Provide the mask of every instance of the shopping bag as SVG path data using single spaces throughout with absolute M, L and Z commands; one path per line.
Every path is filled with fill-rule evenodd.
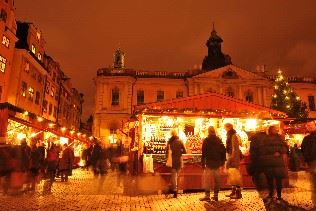
M 239 169 L 235 168 L 229 168 L 227 172 L 227 184 L 233 186 L 237 185 L 242 186 L 242 177 L 240 172 Z
M 166 164 L 167 167 L 172 167 L 172 151 L 170 147 L 170 146 L 169 144 L 168 151 L 168 152 Z

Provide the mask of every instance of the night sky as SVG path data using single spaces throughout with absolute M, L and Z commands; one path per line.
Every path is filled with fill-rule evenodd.
M 73 79 L 73 85 L 85 94 L 84 119 L 93 112 L 94 100 L 94 85 L 92 79 L 96 74 L 98 68 L 112 65 L 113 53 L 119 46 L 126 54 L 126 66 L 130 68 L 148 70 L 177 71 L 185 71 L 192 68 L 196 64 L 201 64 L 204 57 L 207 53 L 206 42 L 212 29 L 212 23 L 215 22 L 215 29 L 224 41 L 222 48 L 224 52 L 232 57 L 232 63 L 248 70 L 255 70 L 256 64 L 265 64 L 268 71 L 275 72 L 279 66 L 288 74 L 293 75 L 298 72 L 307 76 L 313 76 L 316 69 L 316 1 L 312 0 L 291 1 L 285 0 L 272 0 L 258 1 L 240 0 L 236 1 L 190 0 L 161 0 L 157 1 L 139 0 L 128 1 L 120 0 L 92 0 L 88 1 L 70 0 L 15 0 L 17 20 L 32 22 L 42 30 L 46 45 L 46 52 L 60 63 L 65 73 Z

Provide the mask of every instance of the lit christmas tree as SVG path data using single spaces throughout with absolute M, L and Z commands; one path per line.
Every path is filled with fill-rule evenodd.
M 308 116 L 308 112 L 306 104 L 302 102 L 299 96 L 293 91 L 285 77 L 283 75 L 281 70 L 278 70 L 276 79 L 275 80 L 274 89 L 274 93 L 272 97 L 272 108 L 286 113 L 289 117 L 301 119 L 307 118 Z

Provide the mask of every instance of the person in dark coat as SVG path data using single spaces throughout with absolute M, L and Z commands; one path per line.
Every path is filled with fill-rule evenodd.
M 316 125 L 315 121 L 311 121 L 313 122 L 307 122 L 305 126 L 307 130 L 310 134 L 304 137 L 301 147 L 302 153 L 305 161 L 308 165 L 308 171 L 310 175 L 312 187 L 312 199 L 314 207 L 316 207 Z
M 4 196 L 5 195 L 8 193 L 10 178 L 11 173 L 12 169 L 11 165 L 12 153 L 12 149 L 11 145 L 6 144 L 4 140 L 0 140 L 0 182 L 2 182 L 1 187 L 3 191 Z
M 220 139 L 220 138 L 216 136 L 215 130 L 213 126 L 208 127 L 208 137 L 203 140 L 202 147 L 202 161 L 201 159 L 202 166 L 204 170 L 204 176 L 205 196 L 199 200 L 202 201 L 210 201 L 210 186 L 211 176 L 213 177 L 214 181 L 214 196 L 211 198 L 215 201 L 218 201 L 218 195 L 220 188 L 220 167 L 223 166 L 226 160 L 226 150 L 224 145 Z
M 47 151 L 47 156 L 45 161 L 46 165 L 46 179 L 44 183 L 43 192 L 44 196 L 46 194 L 50 194 L 53 183 L 55 181 L 55 177 L 58 163 L 59 154 L 57 146 L 53 143 L 51 143 Z
M 63 147 L 62 156 L 59 161 L 59 166 L 58 166 L 61 178 L 61 182 L 68 182 L 68 176 L 72 175 L 71 174 L 73 162 L 74 157 L 74 153 L 72 149 L 66 144 L 64 144 Z
M 259 191 L 263 190 L 264 186 L 264 181 L 261 181 L 264 177 L 260 159 L 260 151 L 261 149 L 268 137 L 267 133 L 264 131 L 259 131 L 249 138 L 250 142 L 250 147 L 249 152 L 250 162 L 247 167 L 247 172 L 252 178 L 253 183 L 255 184 L 258 191 Z
M 260 152 L 260 161 L 262 169 L 266 177 L 268 185 L 269 191 L 269 198 L 273 198 L 274 192 L 274 181 L 276 182 L 277 198 L 278 202 L 282 200 L 281 192 L 282 194 L 282 179 L 287 176 L 287 171 L 285 167 L 285 163 L 282 157 L 287 154 L 288 149 L 286 144 L 283 138 L 278 134 L 279 130 L 277 126 L 274 125 L 269 127 L 267 139 L 261 147 Z
M 167 146 L 166 155 L 168 158 L 168 153 L 170 149 L 172 152 L 172 158 L 171 177 L 171 186 L 174 197 L 175 198 L 177 198 L 177 184 L 178 176 L 179 172 L 182 167 L 183 163 L 182 162 L 182 154 L 186 154 L 186 150 L 183 143 L 179 138 L 177 135 L 177 133 L 176 129 L 173 129 L 171 132 L 171 137 L 168 141 Z
M 95 142 L 93 145 L 91 153 L 90 164 L 91 164 L 93 168 L 94 176 L 96 177 L 105 175 L 107 173 L 106 166 L 106 159 L 105 150 L 101 147 L 101 143 L 97 140 L 95 140 Z
M 41 165 L 40 161 L 41 157 L 40 156 L 40 152 L 36 144 L 36 140 L 31 140 L 31 144 L 30 161 L 30 176 L 31 184 L 30 191 L 34 192 L 35 191 L 36 181 L 37 176 L 38 176 Z
M 232 187 L 232 193 L 226 196 L 231 198 L 232 199 L 238 199 L 242 198 L 241 189 L 242 182 L 241 175 L 239 170 L 240 162 L 240 157 L 239 140 L 237 136 L 237 134 L 233 127 L 234 126 L 230 123 L 225 123 L 224 127 L 227 132 L 226 137 L 227 135 L 226 146 L 227 157 L 226 168 L 227 168 L 229 173 L 228 177 L 228 181 L 231 180 L 235 182 L 229 182 Z M 235 172 L 235 175 L 230 175 L 230 172 Z M 235 178 L 238 176 L 240 178 Z

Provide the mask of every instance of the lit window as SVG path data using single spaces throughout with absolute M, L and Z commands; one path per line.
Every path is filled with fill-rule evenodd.
M 29 73 L 30 69 L 30 65 L 29 62 L 26 62 L 25 65 L 25 70 L 24 68 L 25 72 Z
M 35 54 L 36 54 L 36 49 L 34 45 L 32 45 L 31 48 L 32 53 Z
M 27 83 L 23 81 L 22 80 L 21 89 L 21 96 L 26 97 L 27 85 Z
M 34 97 L 34 89 L 31 87 L 30 86 L 28 90 L 29 94 L 29 98 L 27 98 L 31 101 L 33 101 Z
M 39 52 L 38 55 L 38 60 L 42 61 L 40 60 L 42 60 L 42 56 Z
M 43 108 L 42 108 L 44 113 L 48 112 L 47 111 L 47 105 L 48 103 L 45 99 L 43 102 Z
M 40 99 L 40 92 L 38 91 L 36 91 L 35 100 L 35 104 L 37 104 L 38 106 Z
M 39 41 L 41 37 L 41 33 L 39 32 L 37 32 L 37 38 Z
M 0 56 L 0 72 L 3 72 L 4 74 L 5 71 L 7 59 L 3 58 L 5 57 Z
M 52 85 L 51 90 L 51 96 L 54 97 L 55 93 L 55 89 Z
M 157 91 L 157 102 L 163 101 L 164 99 L 164 91 Z
M 2 44 L 6 46 L 7 47 L 9 47 L 10 41 L 7 37 L 3 35 L 3 37 Z
M 139 104 L 143 104 L 144 102 L 144 91 L 142 90 L 138 90 L 137 93 L 137 102 L 138 106 Z
M 183 96 L 183 91 L 177 91 L 176 94 L 176 98 L 182 98 Z
M 114 88 L 113 90 L 112 88 L 112 105 L 119 105 L 119 89 L 118 88 Z

